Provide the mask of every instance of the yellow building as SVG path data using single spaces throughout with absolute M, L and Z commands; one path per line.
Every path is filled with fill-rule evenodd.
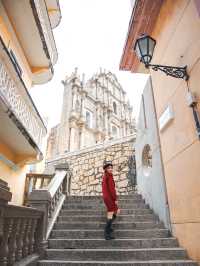
M 59 24 L 61 18 L 61 14 L 58 0 L 19 0 L 0 0 L 0 178 L 6 181 L 9 185 L 13 194 L 12 202 L 16 204 L 22 204 L 23 200 L 25 177 L 27 168 L 27 164 L 35 163 L 43 159 L 43 155 L 41 151 L 43 138 L 46 134 L 46 127 L 29 93 L 29 90 L 31 86 L 48 82 L 53 76 L 53 67 L 57 60 L 58 55 L 52 30 Z
M 152 62 L 154 64 L 182 67 L 187 65 L 187 71 L 189 75 L 188 83 L 183 79 L 174 78 L 159 71 L 154 71 L 150 68 L 157 119 L 163 161 L 166 186 L 172 229 L 173 234 L 178 237 L 180 244 L 188 250 L 190 257 L 196 260 L 200 263 L 200 158 L 199 124 L 200 100 L 200 88 L 199 84 L 200 68 L 200 2 L 196 0 L 178 0 L 174 1 L 170 0 L 136 0 L 134 6 L 129 26 L 128 33 L 120 65 L 120 69 L 138 72 L 146 73 L 144 66 L 138 59 L 133 49 L 137 39 L 144 33 L 152 36 L 156 41 Z

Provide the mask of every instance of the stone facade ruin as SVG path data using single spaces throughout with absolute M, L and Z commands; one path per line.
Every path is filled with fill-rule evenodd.
M 90 79 L 85 82 L 84 74 L 81 79 L 76 69 L 71 75 L 66 77 L 62 82 L 64 86 L 63 103 L 60 123 L 51 130 L 48 140 L 47 154 L 47 158 L 52 159 L 59 155 L 77 150 L 110 140 L 127 136 L 134 133 L 134 121 L 132 117 L 132 108 L 127 100 L 126 93 L 113 73 L 100 70 L 100 73 L 93 75 Z

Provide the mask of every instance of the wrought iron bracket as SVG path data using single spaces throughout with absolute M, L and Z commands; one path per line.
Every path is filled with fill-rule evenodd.
M 151 67 L 154 71 L 158 71 L 159 70 L 165 73 L 166 75 L 171 76 L 177 78 L 181 78 L 186 80 L 186 82 L 189 78 L 189 76 L 187 72 L 187 66 L 183 67 L 176 67 L 172 66 L 160 65 L 149 64 L 145 66 L 148 68 Z

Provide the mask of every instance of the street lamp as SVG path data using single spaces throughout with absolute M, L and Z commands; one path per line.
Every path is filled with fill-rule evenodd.
M 163 72 L 167 75 L 177 78 L 181 78 L 187 80 L 189 79 L 189 75 L 187 73 L 187 66 L 183 67 L 178 67 L 162 65 L 150 64 L 151 61 L 153 56 L 154 49 L 156 44 L 156 40 L 155 40 L 151 37 L 149 35 L 143 34 L 137 39 L 134 46 L 134 50 L 137 55 L 137 56 L 142 63 L 144 63 L 146 68 L 152 67 L 151 68 L 156 71 L 158 71 L 159 70 Z

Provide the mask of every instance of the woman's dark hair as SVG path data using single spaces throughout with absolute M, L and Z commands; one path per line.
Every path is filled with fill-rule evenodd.
M 113 167 L 112 161 L 104 161 L 103 166 L 104 171 L 107 167 L 112 166 Z

